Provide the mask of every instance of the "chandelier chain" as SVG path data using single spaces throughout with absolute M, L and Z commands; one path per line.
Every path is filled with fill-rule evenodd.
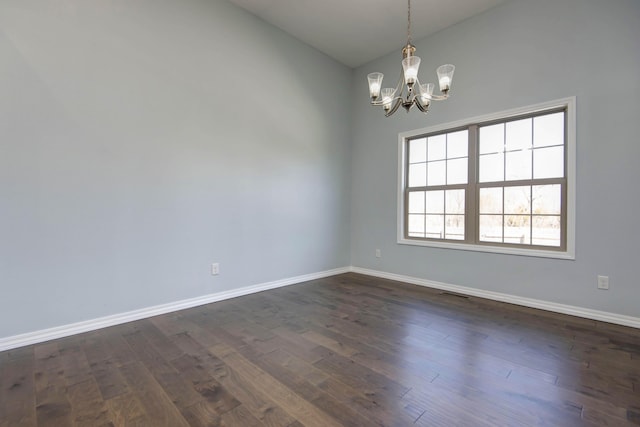
M 407 34 L 407 38 L 408 44 L 411 44 L 411 0 L 408 0 L 408 17 Z

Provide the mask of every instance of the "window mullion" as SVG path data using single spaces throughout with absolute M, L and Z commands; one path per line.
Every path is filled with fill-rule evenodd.
M 478 239 L 477 232 L 479 225 L 478 206 L 477 169 L 479 161 L 478 156 L 478 137 L 479 127 L 476 125 L 470 125 L 468 129 L 468 183 L 466 191 L 465 212 L 465 241 L 469 243 L 477 243 Z

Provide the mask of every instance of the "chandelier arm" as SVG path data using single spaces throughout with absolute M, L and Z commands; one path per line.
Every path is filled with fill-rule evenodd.
M 401 97 L 402 97 L 402 93 L 404 92 L 405 81 L 404 80 L 404 72 L 402 68 L 401 70 L 400 77 L 397 84 L 395 90 L 394 94 L 395 93 Z
M 426 97 L 429 101 L 441 101 L 449 99 L 449 94 L 447 90 L 447 92 L 442 94 L 443 95 L 424 94 L 424 96 L 421 92 L 416 98 Z M 416 77 L 416 81 L 415 86 L 420 87 L 421 85 L 418 77 Z
M 446 100 L 449 98 L 449 94 L 447 92 L 446 94 L 440 95 L 424 95 L 428 100 L 433 101 L 441 101 Z
M 412 95 L 414 100 L 415 98 L 416 102 L 417 103 L 418 103 L 417 99 L 420 98 L 421 94 L 421 84 L 419 80 L 418 76 L 416 76 L 416 80 L 413 86 L 413 90 Z
M 395 96 L 389 101 L 394 103 L 399 101 L 401 103 L 405 101 L 405 100 L 402 95 Z M 376 101 L 371 101 L 371 105 L 376 106 L 382 106 L 386 103 L 382 100 L 378 100 Z
M 403 102 L 401 97 L 397 97 L 393 106 L 386 114 L 385 112 L 385 117 L 388 117 L 394 114 L 399 108 L 402 103 Z
M 428 113 L 428 106 L 423 106 L 419 99 L 416 99 L 415 104 L 420 111 L 426 114 Z
M 371 101 L 370 105 L 375 106 L 382 106 L 385 104 L 384 100 L 378 100 L 376 101 Z M 396 95 L 391 101 L 391 102 L 395 102 L 396 98 L 397 100 L 398 98 Z

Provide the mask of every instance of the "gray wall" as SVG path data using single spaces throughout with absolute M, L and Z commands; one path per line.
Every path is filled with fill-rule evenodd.
M 3 0 L 0 4 L 0 338 L 227 290 L 349 265 L 351 86 L 351 70 L 222 0 L 126 0 L 104 1 Z M 210 276 L 210 263 L 220 262 L 221 276 Z
M 638 277 L 638 212 L 640 208 L 640 166 L 640 140 L 637 123 L 640 115 L 640 4 L 637 0 L 515 0 L 415 43 L 422 60 L 420 75 L 423 81 L 435 81 L 435 68 L 444 62 L 457 65 L 451 100 L 434 105 L 428 116 L 400 111 L 386 120 L 379 109 L 368 106 L 366 76 L 367 72 L 380 71 L 395 82 L 402 57 L 399 51 L 357 69 L 353 79 L 354 102 L 352 214 L 352 265 L 392 273 L 633 316 L 640 316 L 640 281 Z M 400 132 L 556 99 L 577 95 L 577 194 L 576 261 L 570 261 L 398 245 L 396 237 L 397 136 Z M 610 275 L 611 290 L 596 290 L 596 274 Z M 382 258 L 375 259 L 375 248 L 382 249 Z
M 368 105 L 365 74 L 378 69 L 394 80 L 399 70 L 399 51 L 352 71 L 222 0 L 153 0 L 99 2 L 38 0 L 6 0 L 0 3 L 0 338 L 255 284 L 350 265 L 640 317 L 640 286 L 635 274 L 639 233 L 635 222 L 640 204 L 639 139 L 633 125 L 640 115 L 640 27 L 640 5 L 637 1 L 515 0 L 418 42 L 424 80 L 441 62 L 457 64 L 452 99 L 435 105 L 429 116 L 399 112 L 390 120 Z M 577 245 L 575 262 L 396 245 L 397 132 L 574 95 L 578 96 Z M 611 291 L 596 290 L 595 275 L 611 276 Z M 220 262 L 222 274 L 213 278 L 208 271 L 212 261 Z M 382 258 L 375 259 L 374 249 L 382 248 Z

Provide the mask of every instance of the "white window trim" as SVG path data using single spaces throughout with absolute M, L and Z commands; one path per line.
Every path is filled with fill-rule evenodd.
M 448 249 L 495 253 L 571 260 L 575 260 L 575 230 L 576 208 L 576 96 L 513 109 L 415 130 L 398 133 L 398 176 L 397 199 L 397 243 L 401 244 Z M 567 111 L 567 196 L 566 251 L 558 251 L 483 245 L 467 244 L 444 241 L 418 240 L 404 238 L 404 224 L 405 218 L 404 203 L 405 176 L 404 169 L 407 140 L 420 135 L 429 134 L 462 127 L 477 123 L 503 119 L 515 116 L 547 110 L 566 107 Z

